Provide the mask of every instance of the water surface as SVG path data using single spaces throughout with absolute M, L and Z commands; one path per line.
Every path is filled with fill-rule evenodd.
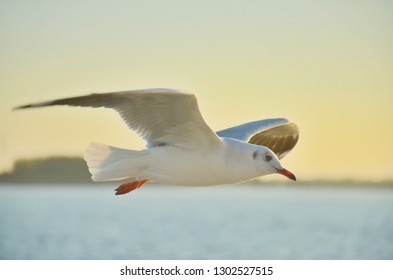
M 286 186 L 252 185 L 243 185 L 197 188 L 158 186 L 147 185 L 129 195 L 113 196 L 113 185 L 59 186 L 32 186 L 0 185 L 0 259 L 393 259 L 393 189 L 375 187 L 305 186 L 291 184 Z

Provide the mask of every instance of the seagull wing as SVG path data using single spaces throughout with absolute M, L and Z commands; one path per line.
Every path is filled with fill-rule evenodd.
M 296 124 L 283 118 L 278 118 L 274 119 L 268 119 L 251 122 L 216 132 L 217 135 L 221 137 L 232 138 L 246 142 L 267 147 L 273 151 L 277 156 L 280 159 L 286 155 L 297 143 L 299 136 L 299 129 Z
M 183 91 L 171 89 L 143 89 L 118 92 L 104 93 L 96 93 L 78 97 L 61 99 L 21 106 L 14 109 L 19 109 L 57 105 L 65 105 L 87 107 L 101 107 L 110 108 L 116 110 L 127 124 L 129 128 L 135 131 L 147 141 L 148 147 L 167 145 L 172 145 L 184 147 L 206 147 L 220 143 L 220 139 L 205 122 L 199 110 L 195 95 Z

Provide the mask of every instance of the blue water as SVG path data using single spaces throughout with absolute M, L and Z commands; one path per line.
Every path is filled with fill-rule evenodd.
M 393 259 L 393 188 L 365 187 L 302 186 L 298 183 L 286 186 L 242 185 L 201 188 L 174 187 L 146 185 L 129 195 L 113 196 L 113 185 L 65 186 L 32 186 L 0 185 L 0 259 Z

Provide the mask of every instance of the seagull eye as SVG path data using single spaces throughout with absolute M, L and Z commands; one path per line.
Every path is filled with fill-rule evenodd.
M 272 160 L 272 156 L 269 154 L 265 154 L 264 156 L 264 160 L 267 162 L 271 160 Z

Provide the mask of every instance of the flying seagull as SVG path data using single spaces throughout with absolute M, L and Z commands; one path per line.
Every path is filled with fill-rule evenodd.
M 140 151 L 123 149 L 93 142 L 87 147 L 84 157 L 94 182 L 123 180 L 127 178 L 130 182 L 121 184 L 116 190 L 116 195 L 125 194 L 138 188 L 148 181 L 152 181 L 165 184 L 189 186 L 204 186 L 235 183 L 247 181 L 260 176 L 277 173 L 281 174 L 292 180 L 296 180 L 295 176 L 281 165 L 279 160 L 283 157 L 296 145 L 299 135 L 299 129 L 296 124 L 284 118 L 267 119 L 247 123 L 216 132 L 209 127 L 200 113 L 195 95 L 187 91 L 171 89 L 143 89 L 118 92 L 102 93 L 96 93 L 88 95 L 25 105 L 14 109 L 21 109 L 60 105 L 88 107 L 103 107 L 113 109 L 118 112 L 129 128 L 137 132 L 147 143 L 146 148 Z

